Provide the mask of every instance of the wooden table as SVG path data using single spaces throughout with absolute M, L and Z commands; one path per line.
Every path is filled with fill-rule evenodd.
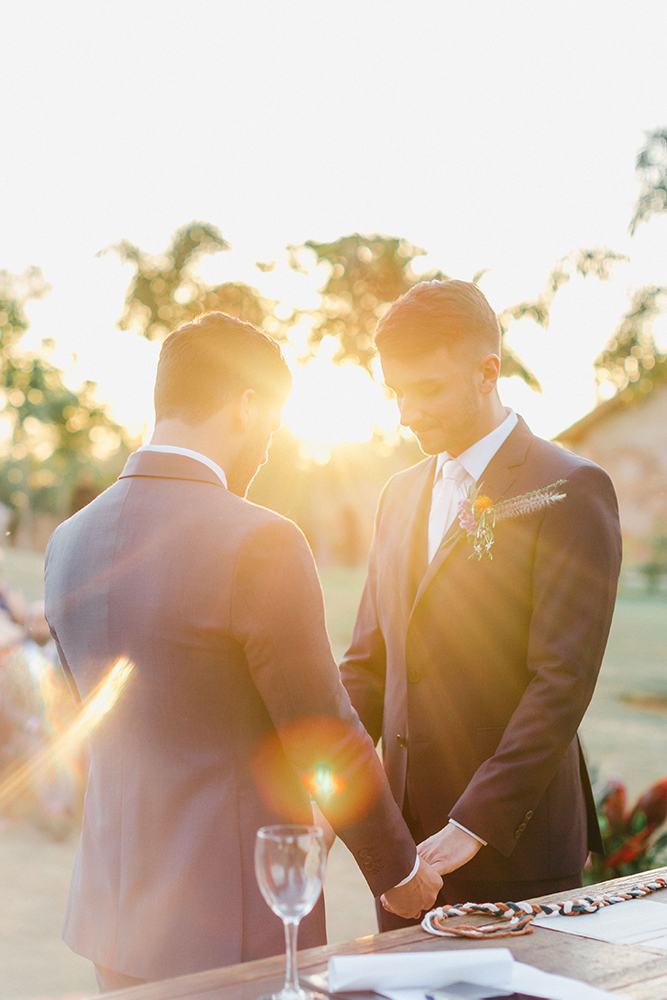
M 667 952 L 655 950 L 648 945 L 616 945 L 536 927 L 532 935 L 490 941 L 433 937 L 416 927 L 363 937 L 346 943 L 305 950 L 299 953 L 299 971 L 303 976 L 324 971 L 331 955 L 348 954 L 508 947 L 516 959 L 548 972 L 569 976 L 636 1000 L 667 1000 Z M 284 955 L 272 958 L 207 971 L 117 992 L 112 996 L 130 1000 L 255 1000 L 260 994 L 275 992 L 282 987 L 284 979 Z M 667 877 L 667 867 L 586 887 L 585 891 L 539 897 L 540 902 L 562 900 L 578 894 L 595 895 L 632 886 L 658 876 Z M 667 890 L 661 890 L 646 898 L 667 904 Z M 465 923 L 490 922 L 488 917 L 467 917 Z

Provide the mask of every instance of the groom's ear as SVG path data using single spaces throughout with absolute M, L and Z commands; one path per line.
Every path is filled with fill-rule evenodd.
M 241 433 L 245 433 L 251 428 L 255 421 L 257 410 L 255 390 L 249 388 L 244 390 L 238 395 L 234 401 L 233 414 L 235 423 L 238 429 Z
M 496 354 L 492 354 L 485 357 L 479 362 L 480 390 L 483 394 L 487 394 L 493 391 L 496 386 L 500 373 L 500 359 Z

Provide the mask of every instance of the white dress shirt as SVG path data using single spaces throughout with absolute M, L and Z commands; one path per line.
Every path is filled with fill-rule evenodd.
M 459 501 L 465 499 L 471 486 L 479 480 L 487 466 L 519 422 L 514 410 L 508 409 L 506 419 L 492 431 L 453 459 L 448 452 L 439 453 L 437 457 L 428 529 L 428 561 L 430 562 L 438 549 L 444 535 L 456 516 Z
M 226 475 L 223 469 L 207 456 L 197 451 L 179 446 L 167 445 L 157 445 L 149 444 L 139 448 L 136 452 L 146 452 L 169 453 L 182 455 L 193 459 L 202 463 L 210 468 L 217 476 L 225 488 L 228 487 Z
M 469 488 L 479 480 L 489 463 L 507 439 L 518 423 L 518 418 L 514 410 L 508 409 L 506 419 L 492 431 L 476 442 L 453 460 L 448 452 L 439 453 L 437 459 L 428 529 L 428 558 L 430 562 L 437 551 L 444 535 L 456 516 L 459 501 L 467 496 Z M 487 842 L 451 818 L 448 824 L 458 827 L 485 846 Z M 446 474 L 443 479 L 443 470 Z

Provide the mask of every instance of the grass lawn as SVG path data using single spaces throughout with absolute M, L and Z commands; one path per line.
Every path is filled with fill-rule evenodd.
M 608 645 L 596 691 L 581 728 L 587 758 L 592 766 L 599 768 L 599 778 L 621 777 L 633 795 L 638 795 L 654 782 L 667 776 L 667 600 L 665 595 L 633 595 L 622 595 L 618 598 Z

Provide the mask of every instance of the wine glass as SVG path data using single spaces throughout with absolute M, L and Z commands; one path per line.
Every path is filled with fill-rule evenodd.
M 260 890 L 270 908 L 283 920 L 286 940 L 286 972 L 285 985 L 280 992 L 272 996 L 269 1000 L 308 1000 L 315 995 L 300 988 L 297 972 L 296 946 L 299 923 L 313 908 L 321 893 L 327 854 L 323 832 L 320 827 L 301 825 L 277 825 L 260 828 L 257 833 L 255 849 L 255 873 Z

